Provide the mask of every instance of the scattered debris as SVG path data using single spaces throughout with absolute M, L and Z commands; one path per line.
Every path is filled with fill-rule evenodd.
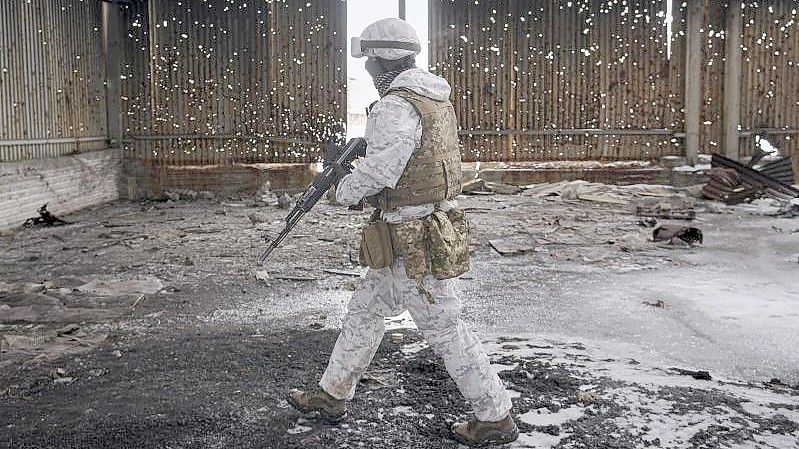
M 523 191 L 522 187 L 515 185 L 503 183 L 492 183 L 486 183 L 485 186 L 489 191 L 500 194 L 509 195 L 514 195 L 519 193 Z
M 739 174 L 736 170 L 729 168 L 713 168 L 709 174 L 709 182 L 703 187 L 702 192 L 704 197 L 731 205 L 753 200 L 757 198 L 761 195 L 762 185 L 744 185 Z
M 712 166 L 729 169 L 736 171 L 739 178 L 739 186 L 743 187 L 743 192 L 752 189 L 756 189 L 763 195 L 776 199 L 784 201 L 799 197 L 799 190 L 789 185 L 758 171 L 720 155 L 714 154 L 712 160 Z M 711 198 L 716 199 L 718 193 L 710 191 Z M 727 180 L 728 185 L 733 180 Z
M 656 227 L 658 223 L 656 219 L 652 217 L 645 217 L 637 221 L 637 223 L 640 226 L 650 228 Z
M 492 240 L 489 240 L 489 246 L 503 256 L 518 255 L 530 252 L 535 251 L 535 242 L 521 242 L 509 239 L 496 239 Z
M 789 185 L 794 183 L 794 176 L 791 157 L 789 156 L 762 164 L 757 170 L 764 175 Z
M 250 221 L 254 224 L 264 223 L 269 221 L 269 217 L 264 213 L 260 212 L 253 212 L 247 215 L 247 216 Z
M 643 217 L 651 217 L 667 219 L 692 220 L 696 217 L 696 213 L 692 205 L 675 205 L 667 201 L 662 201 L 652 205 L 636 205 L 636 214 Z
M 539 198 L 556 196 L 566 200 L 579 200 L 621 205 L 626 205 L 642 197 L 656 197 L 667 198 L 680 195 L 672 187 L 668 186 L 640 184 L 623 186 L 589 182 L 579 180 L 577 181 L 566 181 L 555 183 L 538 184 L 526 186 L 523 195 Z
M 596 392 L 590 391 L 585 391 L 579 390 L 581 391 L 577 391 L 576 396 L 577 402 L 578 402 L 584 405 L 588 405 L 601 399 L 601 397 Z
M 479 195 L 480 194 L 490 194 L 494 193 L 487 188 L 486 183 L 483 179 L 478 178 L 465 182 L 462 186 L 462 193 L 467 194 Z
M 653 230 L 653 239 L 655 242 L 664 241 L 669 241 L 669 243 L 674 244 L 674 240 L 678 239 L 690 245 L 699 244 L 703 244 L 703 236 L 701 230 L 695 227 L 691 227 L 676 225 L 662 224 Z
M 670 369 L 678 374 L 690 376 L 698 380 L 712 380 L 711 374 L 707 371 L 701 370 L 691 370 L 679 368 L 674 368 L 674 367 Z
M 291 196 L 287 194 L 289 193 L 284 193 L 283 195 L 278 198 L 278 200 L 277 205 L 282 209 L 287 209 L 291 207 L 293 203 Z
M 150 276 L 139 279 L 127 280 L 103 280 L 95 279 L 88 282 L 74 278 L 58 278 L 42 283 L 0 284 L 0 308 L 3 312 L 0 316 L 0 323 L 49 323 L 94 322 L 108 320 L 129 314 L 131 310 L 143 300 L 143 295 L 150 295 L 163 291 L 164 285 L 159 279 Z
M 358 277 L 362 277 L 365 271 L 342 270 L 336 269 L 323 269 L 323 272 L 333 274 L 345 276 Z
M 50 213 L 47 209 L 47 202 L 38 210 L 39 216 L 37 217 L 28 218 L 23 224 L 24 227 L 45 226 L 60 226 L 65 225 L 70 223 Z
M 49 362 L 67 354 L 78 354 L 91 351 L 107 339 L 108 333 L 82 327 L 75 324 L 70 324 L 54 331 L 30 335 L 20 335 L 6 334 L 0 335 L 0 351 L 5 359 L 29 359 L 33 362 Z
M 268 271 L 264 269 L 256 269 L 255 272 L 255 277 L 257 280 L 264 281 L 268 281 L 270 277 Z
M 305 276 L 282 275 L 277 275 L 273 277 L 276 279 L 295 281 L 314 281 L 319 280 L 319 277 Z
M 125 280 L 113 280 L 105 281 L 95 279 L 74 289 L 80 292 L 94 294 L 101 296 L 115 296 L 137 294 L 155 294 L 163 290 L 165 286 L 158 278 L 151 276 L 147 276 L 139 279 Z
M 799 217 L 799 198 L 796 198 L 782 205 L 779 210 L 775 216 L 783 218 L 794 218 Z
M 666 308 L 666 303 L 662 300 L 658 300 L 654 302 L 644 301 L 643 304 L 654 307 L 659 308 Z
M 183 200 L 188 201 L 196 200 L 200 195 L 197 191 L 189 189 L 169 189 L 162 192 L 162 197 L 166 200 L 174 201 L 175 202 Z

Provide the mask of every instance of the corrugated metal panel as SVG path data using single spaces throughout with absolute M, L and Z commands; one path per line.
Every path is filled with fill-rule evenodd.
M 151 2 L 125 6 L 123 12 L 127 28 L 123 106 L 127 139 L 127 156 L 165 165 L 224 164 L 239 162 L 306 162 L 315 160 L 321 145 L 329 139 L 342 140 L 346 115 L 346 35 L 346 2 L 338 0 L 319 2 L 279 0 L 252 3 L 210 0 L 205 2 Z
M 677 94 L 676 67 L 680 66 L 678 53 L 670 60 L 667 55 L 666 2 L 661 0 L 644 0 L 635 2 L 542 0 L 522 2 L 512 0 L 467 3 L 449 0 L 432 0 L 430 9 L 431 67 L 453 84 L 455 104 L 463 134 L 466 160 L 514 160 L 647 159 L 681 152 L 672 140 L 674 132 L 681 131 L 681 96 Z
M 5 0 L 0 3 L 0 162 L 14 161 L 63 155 L 106 148 L 105 84 L 105 73 L 102 57 L 101 9 L 99 1 L 89 0 Z
M 743 135 L 741 147 L 743 155 L 751 155 L 755 149 L 755 135 L 761 133 L 785 155 L 794 155 L 799 159 L 799 2 L 788 0 L 763 2 L 747 2 L 743 11 L 743 68 L 741 114 Z

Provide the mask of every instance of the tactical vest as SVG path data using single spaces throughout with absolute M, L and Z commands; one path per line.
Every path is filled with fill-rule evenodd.
M 461 157 L 457 134 L 457 122 L 453 106 L 448 100 L 434 100 L 416 93 L 408 89 L 392 89 L 387 93 L 403 98 L 412 104 L 421 117 L 421 148 L 414 153 L 409 160 L 404 171 L 395 188 L 386 188 L 377 197 L 378 207 L 385 211 L 391 211 L 399 207 L 435 203 L 453 198 L 461 193 Z

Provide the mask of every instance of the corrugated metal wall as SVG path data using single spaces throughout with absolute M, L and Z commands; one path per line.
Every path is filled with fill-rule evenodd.
M 56 156 L 106 148 L 105 72 L 102 60 L 102 39 L 100 2 L 93 0 L 2 0 L 0 4 L 0 162 L 4 162 Z
M 757 150 L 754 135 L 761 133 L 784 154 L 790 154 L 794 148 L 799 149 L 799 99 L 796 94 L 799 90 L 799 3 L 795 0 L 775 0 L 771 1 L 742 2 L 742 40 L 743 62 L 741 73 L 741 157 L 752 156 Z M 704 44 L 703 49 L 703 72 L 702 85 L 703 97 L 701 147 L 705 152 L 725 154 L 721 144 L 724 93 L 726 23 L 725 12 L 726 4 L 711 0 L 703 0 L 705 9 L 702 30 Z
M 430 0 L 431 55 L 433 70 L 451 80 L 468 160 L 642 159 L 681 153 L 684 47 L 684 5 L 675 1 L 671 59 L 666 55 L 665 0 L 617 1 L 516 0 L 472 1 Z M 239 1 L 209 0 L 200 2 L 138 1 L 124 6 L 123 117 L 127 156 L 159 165 L 214 164 L 240 162 L 306 162 L 315 159 L 320 142 L 341 138 L 345 117 L 346 1 L 311 2 L 290 0 Z M 105 94 L 100 2 L 93 0 L 7 0 L 0 2 L 0 161 L 26 160 L 100 149 L 106 146 Z M 796 0 L 746 1 L 743 10 L 742 157 L 754 151 L 753 134 L 764 133 L 782 152 L 799 151 L 799 20 Z M 701 151 L 719 151 L 722 120 L 725 24 L 724 3 L 704 1 Z
M 617 1 L 559 0 L 465 2 L 458 0 L 430 0 L 431 66 L 455 86 L 455 103 L 464 137 L 466 160 L 645 159 L 670 154 L 682 154 L 685 42 L 685 3 L 674 1 L 671 59 L 666 56 L 666 0 Z M 756 150 L 751 133 L 767 132 L 768 139 L 788 155 L 799 143 L 799 22 L 797 0 L 743 2 L 742 129 L 741 156 L 749 156 Z M 702 152 L 725 152 L 721 147 L 726 3 L 710 0 L 696 0 L 704 3 L 701 35 L 703 40 L 701 133 L 700 148 Z
M 342 0 L 315 2 L 280 0 L 257 2 L 232 2 L 224 0 L 211 0 L 202 2 L 151 2 L 125 6 L 123 12 L 127 31 L 123 89 L 123 110 L 127 157 L 162 165 L 200 165 L 242 162 L 307 162 L 315 160 L 320 145 L 330 139 L 342 140 L 346 115 L 346 2 Z
M 744 154 L 751 155 L 755 148 L 754 135 L 761 133 L 784 154 L 793 154 L 799 160 L 799 2 L 795 0 L 748 2 L 743 11 L 743 36 L 742 99 L 741 104 L 742 130 L 746 136 L 742 141 L 741 149 Z
M 465 159 L 473 160 L 641 159 L 680 152 L 672 141 L 671 131 L 680 128 L 681 97 L 675 94 L 680 57 L 678 53 L 670 60 L 667 55 L 666 4 L 660 0 L 647 0 L 638 2 L 559 0 L 466 2 L 447 0 L 431 0 L 430 7 L 431 67 L 453 84 L 455 103 L 464 137 Z

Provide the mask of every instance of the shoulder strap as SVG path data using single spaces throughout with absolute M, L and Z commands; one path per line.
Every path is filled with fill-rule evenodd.
M 449 102 L 445 100 L 441 101 L 435 100 L 421 95 L 407 88 L 395 88 L 388 91 L 385 95 L 394 95 L 404 99 L 413 105 L 414 107 L 421 116 L 427 115 L 436 111 L 444 107 L 448 106 Z

